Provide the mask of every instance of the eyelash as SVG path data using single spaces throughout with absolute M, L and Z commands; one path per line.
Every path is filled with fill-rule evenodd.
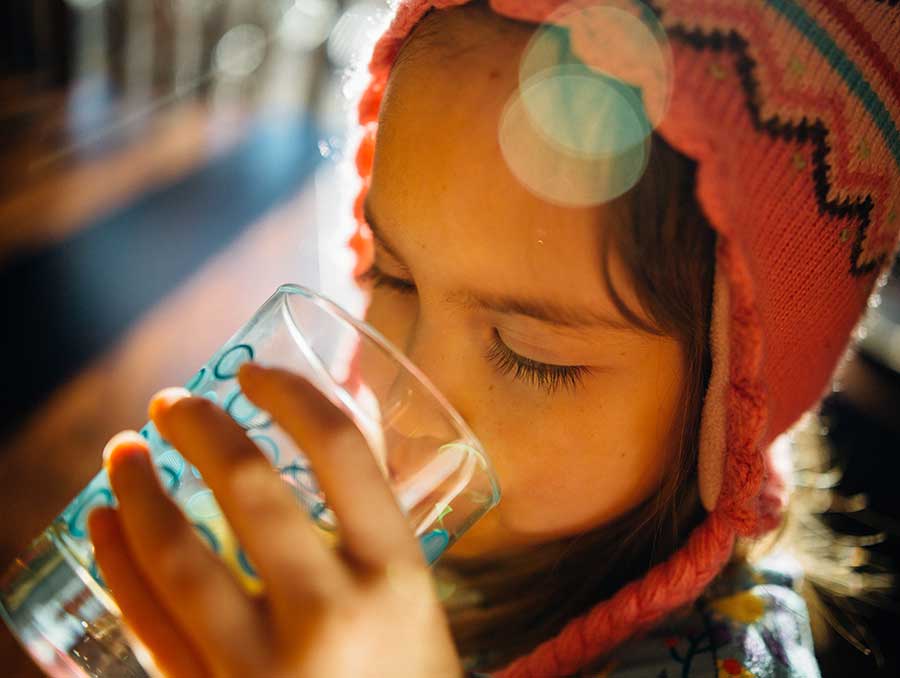
M 590 368 L 576 365 L 572 366 L 553 365 L 533 360 L 520 355 L 510 349 L 501 339 L 498 331 L 494 328 L 492 344 L 485 356 L 493 363 L 501 374 L 512 374 L 515 379 L 526 381 L 550 394 L 552 394 L 561 388 L 574 391 L 582 384 L 585 376 L 590 372 Z
M 583 379 L 591 370 L 585 366 L 567 366 L 547 364 L 524 357 L 511 350 L 503 341 L 495 327 L 491 344 L 485 356 L 502 375 L 512 374 L 513 378 L 526 382 L 551 394 L 562 388 L 573 391 L 583 383 Z M 357 277 L 360 282 L 372 282 L 376 288 L 385 287 L 402 294 L 412 294 L 416 292 L 416 284 L 384 274 L 374 263 L 368 270 Z
M 376 288 L 381 287 L 386 287 L 403 294 L 411 294 L 416 292 L 416 288 L 415 284 L 401 279 L 386 275 L 373 263 L 370 268 L 358 276 L 357 280 L 361 282 L 372 282 Z

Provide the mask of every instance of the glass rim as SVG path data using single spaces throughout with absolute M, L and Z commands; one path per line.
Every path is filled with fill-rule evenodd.
M 427 375 L 394 346 L 376 329 L 350 313 L 330 298 L 305 286 L 294 283 L 284 283 L 277 288 L 275 295 L 300 296 L 309 299 L 327 311 L 350 325 L 384 351 L 417 379 L 431 397 L 435 399 L 449 417 L 456 428 L 463 434 L 466 444 L 473 448 L 491 484 L 492 496 L 491 508 L 497 504 L 501 496 L 501 491 L 495 470 L 479 439 L 455 408 L 437 388 Z

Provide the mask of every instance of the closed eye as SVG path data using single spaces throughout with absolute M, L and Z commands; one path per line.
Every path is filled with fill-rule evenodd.
M 574 392 L 583 382 L 584 378 L 592 372 L 590 367 L 579 365 L 556 365 L 540 362 L 520 355 L 508 347 L 503 341 L 498 331 L 494 328 L 492 342 L 486 355 L 487 359 L 492 363 L 500 374 L 511 375 L 514 379 L 526 382 L 550 395 L 560 389 L 565 389 Z
M 416 286 L 413 282 L 385 274 L 374 262 L 369 269 L 361 274 L 356 278 L 359 283 L 373 283 L 376 288 L 383 287 L 393 290 L 402 294 L 415 294 L 417 290 Z

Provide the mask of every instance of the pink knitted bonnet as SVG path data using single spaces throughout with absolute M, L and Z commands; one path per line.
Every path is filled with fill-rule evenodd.
M 640 87 L 649 110 L 661 100 L 656 130 L 671 146 L 698 162 L 696 197 L 717 234 L 716 273 L 710 341 L 713 363 L 702 419 L 698 471 L 701 499 L 709 514 L 670 559 L 567 625 L 560 634 L 509 665 L 498 675 L 549 678 L 573 673 L 680 606 L 694 601 L 729 560 L 736 536 L 760 536 L 778 525 L 788 489 L 772 442 L 822 396 L 878 277 L 894 250 L 900 225 L 900 13 L 895 3 L 860 0 L 652 0 L 643 5 L 624 0 L 490 0 L 493 12 L 533 24 L 551 23 L 569 30 L 573 52 L 589 67 Z M 357 229 L 349 244 L 357 255 L 356 273 L 366 270 L 372 259 L 372 236 L 361 211 L 372 167 L 380 104 L 392 65 L 406 37 L 427 11 L 465 4 L 468 0 L 400 0 L 389 27 L 376 44 L 369 68 L 370 78 L 357 108 L 363 135 L 355 158 L 362 185 L 354 210 Z M 650 10 L 667 37 L 667 90 L 657 98 L 659 84 L 643 64 L 629 63 L 629 49 L 617 49 L 594 9 L 611 6 L 636 13 Z

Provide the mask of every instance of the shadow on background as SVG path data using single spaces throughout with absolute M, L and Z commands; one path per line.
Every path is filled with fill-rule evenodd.
M 316 283 L 318 261 L 317 229 L 323 213 L 321 185 L 331 181 L 326 158 L 340 143 L 347 114 L 343 71 L 372 30 L 371 16 L 385 9 L 385 2 L 216 0 L 212 2 L 147 2 L 143 0 L 5 0 L 0 6 L 0 311 L 5 319 L 0 348 L 7 358 L 0 403 L 0 559 L 3 569 L 98 470 L 104 442 L 119 429 L 143 425 L 147 399 L 158 388 L 184 382 L 258 307 L 281 282 Z M 5 627 L 0 631 L 0 675 L 23 678 L 40 676 Z

